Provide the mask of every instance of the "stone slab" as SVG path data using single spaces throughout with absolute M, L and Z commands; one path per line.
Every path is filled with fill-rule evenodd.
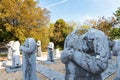
M 116 72 L 117 67 L 116 66 L 116 62 L 113 60 L 109 60 L 108 68 L 102 73 L 102 80 L 104 80 L 110 76 L 114 73 Z
M 51 80 L 64 80 L 65 75 L 56 71 L 51 69 L 39 64 L 37 64 L 37 69 L 36 67 L 37 71 L 38 72 L 39 72 L 47 77 Z M 113 60 L 109 60 L 108 69 L 107 67 L 106 72 L 105 70 L 102 74 L 102 80 L 104 80 L 110 76 L 115 72 L 116 72 L 117 67 L 116 66 L 116 62 Z
M 22 66 L 6 66 L 6 72 L 9 73 L 13 72 L 20 71 L 22 70 Z
M 36 67 L 37 72 L 38 72 L 44 75 L 51 80 L 64 80 L 65 75 L 56 71 L 42 65 L 38 64 L 36 65 L 37 69 Z
M 44 61 L 44 63 L 49 64 L 55 64 L 56 62 L 55 60 L 54 62 L 48 61 Z

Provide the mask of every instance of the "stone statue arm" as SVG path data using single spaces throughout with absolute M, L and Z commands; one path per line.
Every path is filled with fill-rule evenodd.
M 32 53 L 34 49 L 31 45 L 31 47 L 21 46 L 20 45 L 20 50 L 21 50 L 26 53 Z
M 66 64 L 69 60 L 70 61 L 77 64 L 77 65 L 81 67 L 89 72 L 94 73 L 92 74 L 101 73 L 107 68 L 108 64 L 109 53 L 108 42 L 108 41 L 104 35 L 103 37 L 102 37 L 99 39 L 95 40 L 94 44 L 95 43 L 96 44 L 95 48 L 96 46 L 95 50 L 97 51 L 94 51 L 100 55 L 93 56 L 89 55 L 89 54 L 82 51 L 77 50 L 77 49 L 75 50 L 70 48 L 69 50 L 69 48 L 65 48 L 62 53 L 61 56 L 61 61 Z
M 97 58 L 93 56 L 90 56 L 90 55 L 83 52 L 79 53 L 77 52 L 76 51 L 74 56 L 73 54 L 70 58 L 71 61 L 76 63 L 77 64 L 81 67 L 89 72 L 94 73 L 94 74 L 103 72 L 107 67 L 107 63 L 108 65 L 106 58 L 105 57 L 101 57 Z
M 62 52 L 61 57 L 61 61 L 65 64 L 69 62 L 69 59 L 74 51 L 72 50 L 74 49 L 65 48 Z
M 109 52 L 108 41 L 106 37 L 107 36 L 101 35 L 103 36 L 99 36 L 96 40 L 95 38 L 94 45 L 95 54 L 98 54 L 96 56 L 92 56 L 82 51 L 75 51 L 74 54 L 72 54 L 69 58 L 70 60 L 74 62 L 80 66 L 84 69 L 92 73 L 100 73 L 104 71 L 104 69 L 105 71 L 108 65 Z
M 6 46 L 8 48 L 10 48 L 12 45 L 11 46 L 9 42 Z

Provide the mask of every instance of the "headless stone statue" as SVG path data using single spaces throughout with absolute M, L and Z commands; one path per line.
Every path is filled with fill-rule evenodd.
M 32 38 L 27 38 L 25 41 L 23 46 L 20 46 L 20 50 L 22 50 L 23 58 L 22 57 L 23 69 L 23 80 L 37 80 L 36 77 L 36 59 L 35 55 L 36 47 L 36 43 L 34 39 Z
M 109 39 L 108 38 L 109 46 L 109 59 L 111 59 L 113 54 L 112 53 L 112 48 L 114 44 L 114 41 L 113 41 Z
M 114 51 L 116 55 L 117 53 L 117 68 L 118 66 L 117 70 L 117 74 L 114 80 L 120 80 L 120 40 L 116 40 L 118 41 L 115 41 L 115 43 L 113 47 L 113 51 Z
M 54 62 L 54 43 L 52 42 L 50 42 L 48 46 L 48 61 Z
M 12 66 L 20 66 L 21 65 L 20 58 L 20 47 L 19 49 L 20 45 L 19 41 L 15 41 L 12 47 L 12 53 L 13 51 L 12 60 Z
M 41 57 L 41 52 L 42 54 L 41 47 L 41 41 L 37 41 L 37 56 L 40 57 Z
M 64 44 L 64 50 L 62 52 L 61 57 L 61 61 L 65 64 L 66 72 L 65 76 L 65 80 L 102 80 L 101 73 L 106 70 L 107 66 L 108 66 L 109 50 L 108 42 L 107 38 L 103 32 L 102 31 L 91 28 L 89 29 L 79 29 L 74 31 L 70 34 L 67 37 Z
M 14 41 L 11 41 L 6 45 L 8 49 L 8 53 L 7 56 L 8 60 L 11 60 L 12 58 L 12 48 Z

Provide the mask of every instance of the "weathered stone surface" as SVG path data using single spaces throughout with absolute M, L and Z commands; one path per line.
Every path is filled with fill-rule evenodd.
M 44 63 L 49 64 L 55 64 L 56 62 L 55 61 L 53 62 L 46 60 L 48 61 L 44 61 Z
M 41 57 L 42 53 L 41 48 L 41 41 L 37 41 L 37 52 L 36 56 L 39 57 Z
M 12 47 L 12 53 L 13 51 L 12 58 L 12 66 L 17 66 L 21 65 L 20 58 L 20 47 L 19 49 L 20 45 L 20 42 L 19 41 L 15 41 Z
M 25 42 L 24 41 L 24 45 L 20 46 L 20 48 L 22 51 L 23 56 L 22 57 L 23 69 L 22 67 L 23 74 L 22 72 L 23 76 L 23 80 L 37 80 L 36 75 L 36 58 L 35 54 L 36 50 L 36 43 L 34 39 L 32 38 L 27 38 Z
M 7 73 L 16 72 L 22 70 L 22 65 L 13 66 L 12 63 L 12 61 L 10 61 L 6 60 L 8 61 L 3 61 L 3 63 L 2 67 L 5 68 L 5 69 Z
M 58 72 L 44 66 L 39 64 L 37 64 L 36 68 L 37 72 L 38 72 L 44 75 L 50 79 L 51 80 L 64 80 L 64 76 L 65 78 L 64 74 L 62 74 Z
M 56 58 L 60 58 L 61 53 L 59 49 L 55 49 L 55 56 Z
M 109 59 L 108 67 L 102 74 L 102 80 L 104 80 L 110 76 L 114 73 L 115 73 L 117 69 L 116 62 L 116 61 L 111 59 L 110 61 Z
M 102 80 L 102 78 L 101 73 L 105 71 L 107 67 L 108 64 L 109 52 L 108 40 L 104 33 L 102 31 L 91 28 L 89 29 L 79 29 L 74 31 L 70 34 L 67 37 L 64 44 L 64 50 L 62 52 L 61 59 L 64 64 L 65 64 L 66 68 L 65 80 Z
M 22 66 L 21 65 L 19 66 L 14 67 L 16 66 L 12 67 L 14 66 L 6 66 L 6 72 L 9 73 L 13 72 L 20 71 L 22 70 Z
M 14 43 L 14 41 L 10 41 L 6 46 L 8 49 L 7 57 L 9 61 L 10 60 L 12 59 L 12 47 Z
M 120 40 L 116 40 L 114 46 L 113 47 L 113 51 L 116 55 L 117 53 L 117 74 L 115 79 L 113 80 L 119 80 L 120 78 Z
M 54 62 L 54 43 L 52 42 L 51 41 L 48 45 L 48 56 L 47 60 L 53 62 Z

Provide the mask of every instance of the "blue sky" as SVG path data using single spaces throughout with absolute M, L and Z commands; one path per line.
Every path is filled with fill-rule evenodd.
M 51 22 L 55 22 L 57 20 L 61 18 L 65 20 L 66 21 L 84 21 L 88 19 L 98 19 L 98 17 L 102 17 L 105 16 L 107 18 L 113 16 L 113 13 L 118 9 L 116 8 L 120 7 L 120 0 L 39 0 L 39 6 L 45 8 L 46 8 L 51 12 L 50 15 Z

